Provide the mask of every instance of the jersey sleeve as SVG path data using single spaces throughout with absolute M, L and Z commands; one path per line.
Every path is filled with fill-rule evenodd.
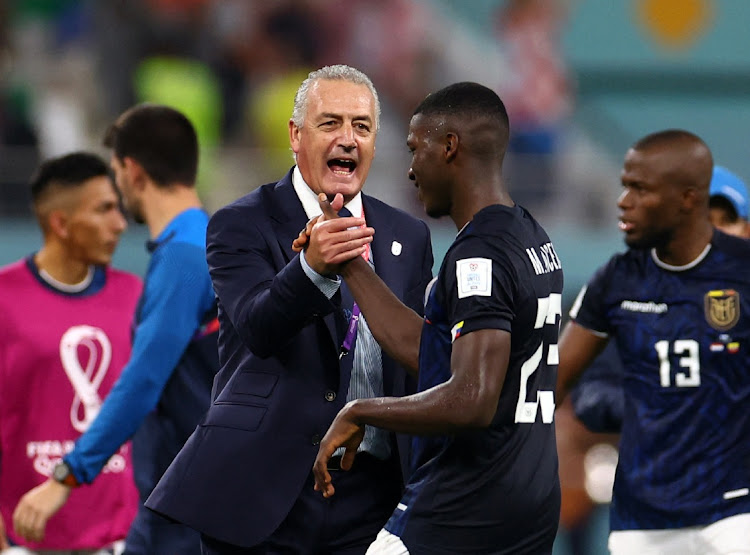
M 609 336 L 611 331 L 606 312 L 607 308 L 606 297 L 616 259 L 612 259 L 606 264 L 598 269 L 587 284 L 582 287 L 569 313 L 571 319 L 583 327 L 603 337 Z
M 443 282 L 445 289 L 445 297 L 453 339 L 479 329 L 497 329 L 511 332 L 511 324 L 515 315 L 514 299 L 517 291 L 516 284 L 517 273 L 508 257 L 498 249 L 490 248 L 481 238 L 471 237 L 456 245 L 449 253 L 447 262 L 444 266 Z
M 101 411 L 88 430 L 78 439 L 74 450 L 65 457 L 79 481 L 86 483 L 92 482 L 109 458 L 133 435 L 147 414 L 154 409 L 167 382 L 213 301 L 211 288 L 202 249 L 195 245 L 176 242 L 166 244 L 154 253 L 146 285 L 138 324 L 134 335 L 131 357 L 111 391 L 102 404 Z

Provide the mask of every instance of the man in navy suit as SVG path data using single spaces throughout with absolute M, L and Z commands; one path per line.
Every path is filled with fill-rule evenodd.
M 331 501 L 314 492 L 311 469 L 322 437 L 345 402 L 359 398 L 400 396 L 413 391 L 415 383 L 381 350 L 342 281 L 334 272 L 293 252 L 291 243 L 308 220 L 321 214 L 316 194 L 343 195 L 346 209 L 339 223 L 356 233 L 366 226 L 377 229 L 375 237 L 353 238 L 363 256 L 398 298 L 421 314 L 425 289 L 431 278 L 433 258 L 427 224 L 360 192 L 374 157 L 380 109 L 376 91 L 368 77 L 354 68 L 338 65 L 313 71 L 298 89 L 288 131 L 296 164 L 281 181 L 263 186 L 215 213 L 207 230 L 207 257 L 219 308 L 221 369 L 214 383 L 213 402 L 207 414 L 147 501 L 147 507 L 201 531 L 204 554 L 261 554 L 280 553 L 363 554 L 400 499 L 407 465 L 409 439 L 369 427 L 353 469 L 338 471 L 339 454 L 332 459 L 331 472 L 339 494 Z

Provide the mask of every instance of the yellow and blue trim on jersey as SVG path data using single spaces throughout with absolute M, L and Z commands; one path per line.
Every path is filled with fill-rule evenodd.
M 451 341 L 454 342 L 459 336 L 460 338 L 462 328 L 464 325 L 464 321 L 462 321 L 458 323 L 451 329 Z

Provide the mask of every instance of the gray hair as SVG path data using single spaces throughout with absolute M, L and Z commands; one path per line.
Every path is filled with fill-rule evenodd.
M 378 94 L 370 78 L 361 71 L 346 65 L 332 65 L 323 67 L 317 70 L 310 72 L 308 76 L 301 84 L 296 93 L 294 101 L 294 106 L 291 119 L 295 126 L 299 128 L 303 126 L 306 114 L 308 93 L 312 85 L 319 80 L 340 80 L 367 86 L 373 96 L 375 104 L 375 130 L 379 129 L 381 109 Z

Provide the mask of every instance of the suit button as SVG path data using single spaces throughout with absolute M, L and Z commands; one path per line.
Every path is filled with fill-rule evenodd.
M 315 445 L 319 445 L 321 441 L 321 437 L 320 434 L 314 434 L 311 439 L 312 444 Z
M 333 391 L 327 391 L 325 394 L 325 400 L 329 402 L 331 402 L 335 400 L 336 398 L 336 393 Z

